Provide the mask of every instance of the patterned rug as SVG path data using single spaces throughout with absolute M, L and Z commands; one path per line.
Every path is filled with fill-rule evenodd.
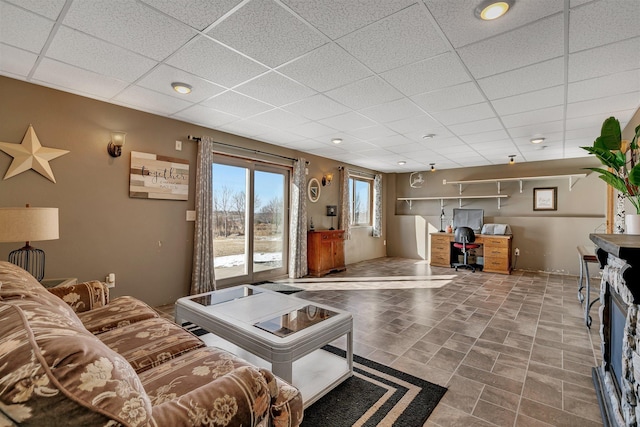
M 422 426 L 445 393 L 445 388 L 354 354 L 354 375 L 305 410 L 302 427 L 321 427 L 374 426 L 415 427 Z M 326 345 L 323 349 L 344 357 L 345 351 Z
M 409 427 L 421 427 L 448 389 L 354 354 L 354 375 L 345 381 L 305 410 L 302 427 L 346 427 L 350 426 Z M 208 332 L 193 324 L 183 324 L 184 329 L 198 336 L 206 335 Z M 327 344 L 323 349 L 345 358 L 345 351 Z

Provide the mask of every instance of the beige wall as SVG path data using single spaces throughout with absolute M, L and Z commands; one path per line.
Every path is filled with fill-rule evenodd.
M 220 142 L 258 149 L 291 157 L 300 157 L 301 153 L 213 130 L 7 78 L 0 76 L 0 141 L 20 143 L 30 123 L 45 147 L 69 150 L 68 154 L 51 161 L 51 167 L 58 183 L 54 184 L 34 171 L 27 171 L 9 179 L 0 181 L 0 207 L 19 206 L 29 203 L 33 206 L 58 207 L 60 211 L 60 240 L 33 243 L 46 252 L 46 277 L 76 277 L 81 280 L 104 279 L 107 273 L 115 272 L 117 285 L 112 291 L 114 296 L 129 294 L 136 296 L 153 305 L 168 303 L 188 293 L 193 249 L 193 222 L 185 221 L 186 210 L 194 210 L 196 143 L 186 141 L 187 135 L 210 135 Z M 129 163 L 131 150 L 189 159 L 191 165 L 189 201 L 146 200 L 129 198 Z M 318 228 L 329 228 L 330 223 L 324 215 L 326 204 L 338 204 L 337 162 L 319 157 L 304 155 L 310 161 L 308 177 L 321 177 L 323 172 L 332 170 L 336 179 L 331 187 L 323 187 L 320 201 L 308 209 Z M 384 256 L 383 239 L 373 239 L 369 233 L 355 232 L 353 240 L 347 243 L 347 263 Z M 122 158 L 111 158 L 105 150 L 112 130 L 127 132 Z M 20 247 L 18 243 L 1 243 L 0 258 L 6 260 L 9 252 Z M 0 174 L 5 174 L 13 158 L 0 151 Z M 175 151 L 175 140 L 183 140 L 183 151 Z
M 463 208 L 484 208 L 485 223 L 507 223 L 512 227 L 514 248 L 519 247 L 521 255 L 516 262 L 517 269 L 554 272 L 565 274 L 577 274 L 578 268 L 576 245 L 592 245 L 587 235 L 596 231 L 604 232 L 606 196 L 605 184 L 593 173 L 584 178 L 579 178 L 570 189 L 568 178 L 548 180 L 523 181 L 521 194 L 518 182 L 501 183 L 501 194 L 508 194 L 508 198 L 501 200 L 500 210 L 496 199 L 462 200 Z M 454 196 L 459 194 L 459 185 L 443 184 L 443 180 L 452 181 L 488 179 L 523 176 L 548 176 L 575 173 L 590 173 L 582 168 L 599 165 L 596 159 L 590 158 L 565 160 L 455 169 L 422 173 L 426 181 L 419 190 L 409 187 L 409 174 L 398 174 L 390 186 L 396 193 L 387 198 L 388 220 L 387 224 L 389 237 L 388 254 L 394 256 L 429 259 L 429 248 L 428 233 L 438 231 L 440 227 L 440 200 L 414 202 L 411 210 L 405 201 L 396 201 L 400 197 Z M 558 200 L 557 211 L 533 211 L 533 189 L 537 187 L 557 187 Z M 467 184 L 463 186 L 463 195 L 497 195 L 497 184 L 493 183 Z M 459 207 L 459 200 L 445 200 L 445 215 L 450 223 L 453 208 Z

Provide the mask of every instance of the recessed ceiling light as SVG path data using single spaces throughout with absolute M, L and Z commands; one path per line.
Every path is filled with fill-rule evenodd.
M 496 19 L 506 14 L 509 9 L 514 5 L 515 0 L 507 0 L 501 1 L 489 0 L 485 0 L 475 9 L 475 13 L 476 17 L 486 21 Z
M 421 137 L 424 139 L 431 139 L 435 137 L 436 135 L 437 134 L 430 133 L 428 134 L 426 134 Z
M 401 166 L 406 164 L 406 161 L 398 161 L 397 164 Z
M 539 144 L 545 141 L 546 138 L 545 138 L 541 136 L 534 136 L 534 137 L 530 139 L 530 142 L 534 144 Z
M 172 88 L 177 92 L 181 94 L 189 94 L 192 90 L 192 86 L 188 84 L 179 82 L 175 82 L 171 83 Z
M 335 144 L 340 144 L 343 140 L 340 138 L 334 138 L 330 141 Z

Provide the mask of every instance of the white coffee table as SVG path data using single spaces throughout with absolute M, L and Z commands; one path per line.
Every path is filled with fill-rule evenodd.
M 190 322 L 212 333 L 203 337 L 207 344 L 223 348 L 254 364 L 271 370 L 275 375 L 297 387 L 301 391 L 305 407 L 310 405 L 353 374 L 353 319 L 350 313 L 324 305 L 250 285 L 245 285 L 178 299 L 175 306 L 176 323 Z M 346 359 L 320 349 L 325 345 L 346 335 Z

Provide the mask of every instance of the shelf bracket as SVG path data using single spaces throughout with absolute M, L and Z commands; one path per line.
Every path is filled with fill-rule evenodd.
M 461 198 L 457 200 L 459 200 L 459 208 L 462 208 L 462 199 Z
M 523 180 L 519 180 L 519 190 L 521 194 L 523 191 Z
M 412 208 L 412 200 L 405 200 L 405 201 L 409 206 L 410 211 Z
M 496 182 L 497 186 L 497 191 L 499 195 L 501 192 L 501 185 L 500 181 L 498 181 Z
M 459 195 L 462 195 L 462 184 L 459 184 Z
M 498 197 L 497 199 L 498 205 L 498 210 L 500 210 L 501 206 L 501 198 Z
M 569 176 L 569 191 L 572 191 L 572 188 L 575 183 L 573 180 L 573 176 Z M 577 179 L 576 180 L 577 182 Z

